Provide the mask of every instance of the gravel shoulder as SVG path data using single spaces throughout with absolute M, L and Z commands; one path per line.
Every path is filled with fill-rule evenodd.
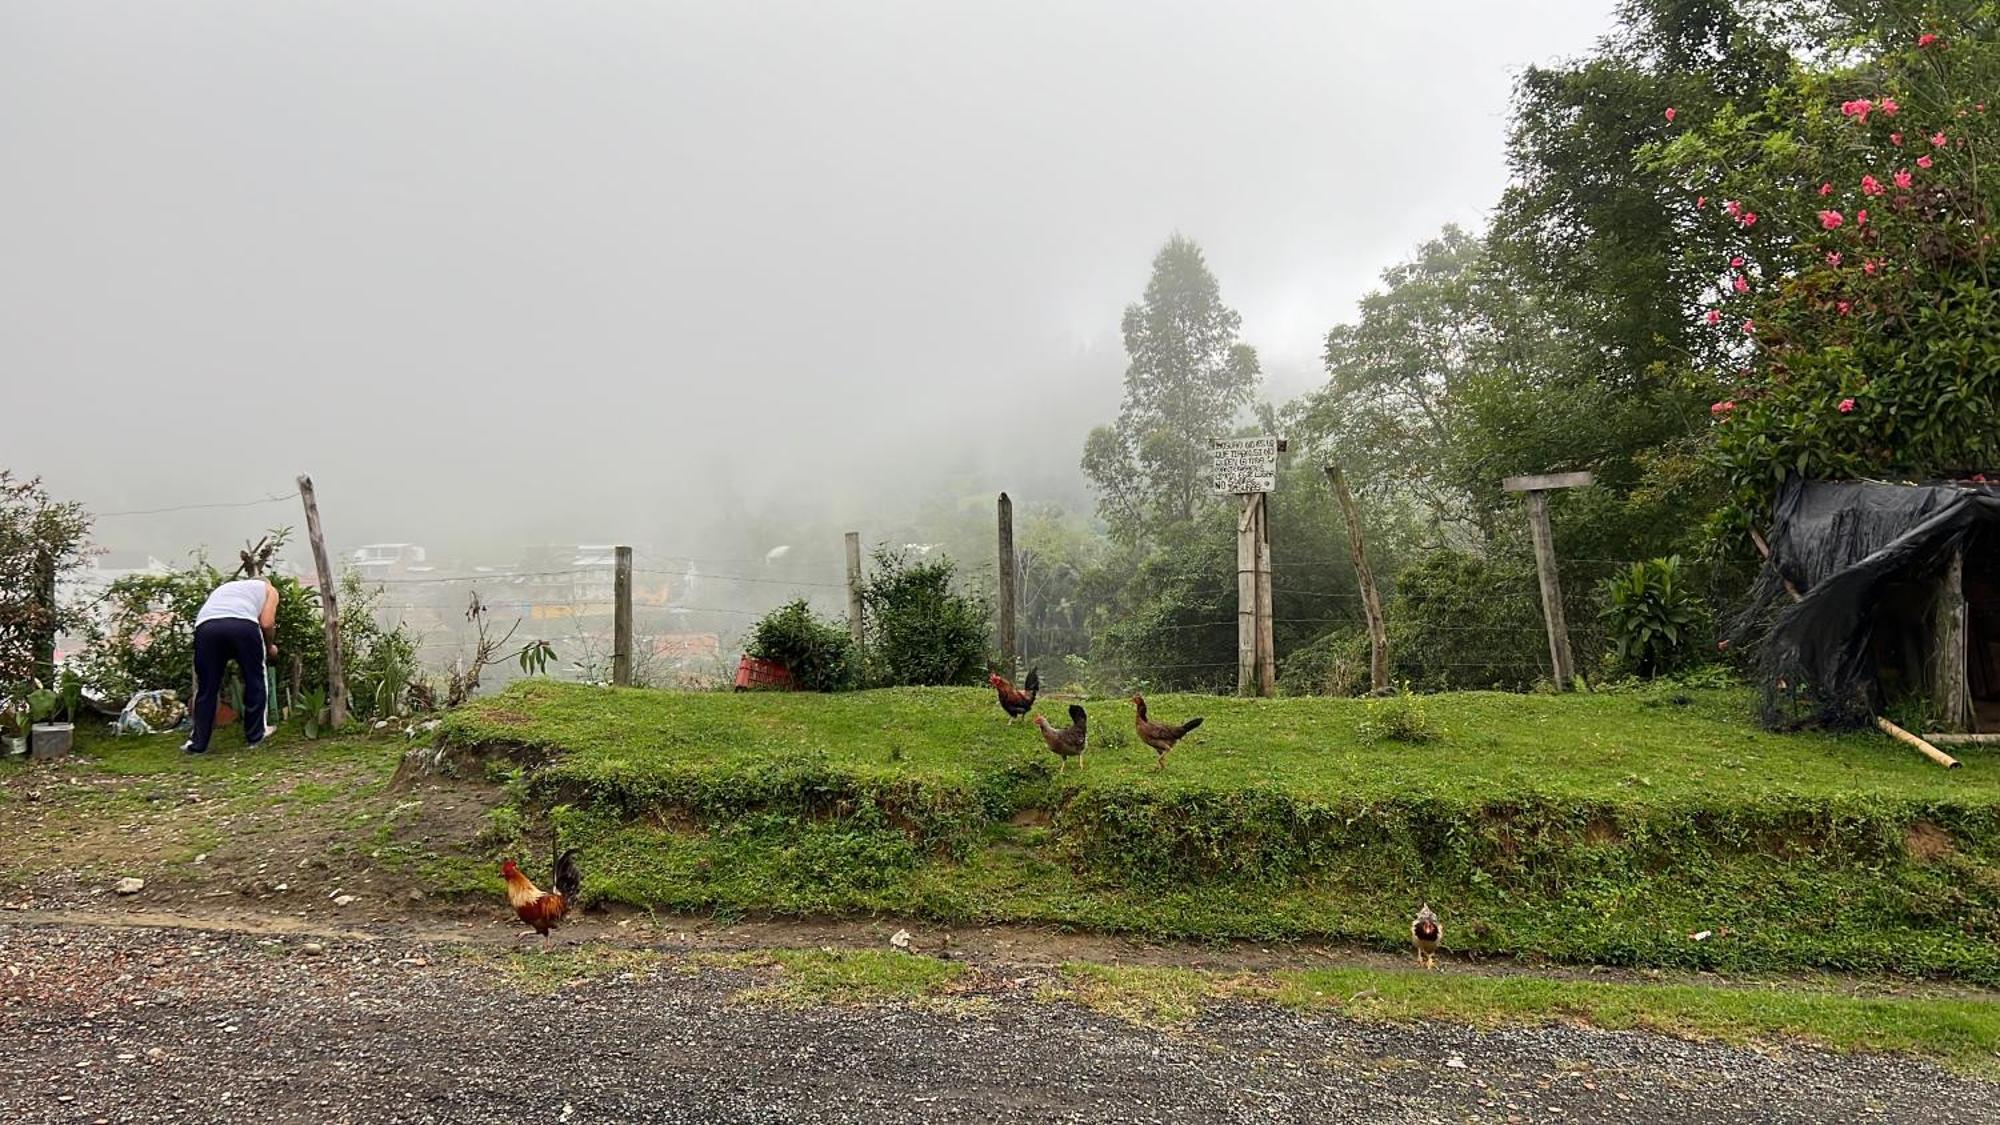
M 1048 967 L 974 957 L 948 995 L 895 1003 L 802 1002 L 769 989 L 769 970 L 677 943 L 509 948 L 408 932 L 375 937 L 78 924 L 0 916 L 0 1117 L 27 1125 L 61 1122 L 983 1122 L 1418 1122 L 1595 1121 L 1820 1122 L 1842 1118 L 1903 1122 L 2000 1122 L 2000 1087 L 1904 1059 L 1686 1042 L 1656 1035 L 1550 1026 L 1481 1031 L 1456 1026 L 1367 1023 L 1252 1003 L 1217 1004 L 1179 1028 L 1142 1027 L 1051 997 Z

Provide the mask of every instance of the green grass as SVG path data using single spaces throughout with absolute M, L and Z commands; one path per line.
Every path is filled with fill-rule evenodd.
M 1432 901 L 1446 917 L 1448 952 L 1694 969 L 1884 971 L 2000 984 L 2000 764 L 1980 754 L 1948 774 L 1877 735 L 1772 735 L 1749 722 L 1749 695 L 1731 691 L 1554 697 L 1476 694 L 1426 699 L 1447 733 L 1427 745 L 1364 741 L 1355 731 L 1368 712 L 1361 701 L 1155 698 L 1156 713 L 1209 719 L 1159 773 L 1136 741 L 1086 754 L 1084 766 L 1060 773 L 1032 730 L 1008 724 L 983 690 L 903 690 L 838 696 L 673 694 L 541 684 L 523 685 L 454 714 L 445 732 L 457 745 L 536 749 L 521 791 L 529 820 L 546 814 L 587 855 L 586 894 L 643 906 L 724 914 L 909 914 L 951 923 L 1041 922 L 1179 938 L 1344 939 L 1397 949 L 1417 903 Z M 1129 704 L 1091 701 L 1099 731 L 1129 733 Z

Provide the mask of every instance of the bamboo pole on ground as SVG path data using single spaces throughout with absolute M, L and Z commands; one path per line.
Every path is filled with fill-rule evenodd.
M 1960 763 L 1927 741 L 1913 734 L 1884 717 L 1878 716 L 1875 720 L 1875 725 L 1895 739 L 1913 747 L 1938 764 L 1947 768 L 1958 768 Z

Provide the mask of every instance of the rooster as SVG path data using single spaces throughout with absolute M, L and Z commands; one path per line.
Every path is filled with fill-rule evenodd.
M 1436 952 L 1442 940 L 1442 926 L 1438 917 L 1426 903 L 1415 917 L 1411 925 L 1411 932 L 1420 965 L 1436 969 Z
M 552 929 L 562 921 L 576 902 L 581 888 L 581 874 L 576 862 L 577 849 L 572 848 L 562 852 L 555 860 L 552 875 L 554 890 L 542 891 L 523 874 L 512 859 L 505 860 L 501 870 L 507 886 L 509 900 L 520 920 L 546 938 Z
M 1087 735 L 1087 715 L 1084 708 L 1079 705 L 1071 704 L 1068 709 L 1072 725 L 1059 730 L 1051 726 L 1044 716 L 1036 715 L 1033 720 L 1049 749 L 1059 756 L 1064 770 L 1069 759 L 1081 755 L 1086 747 Z
M 1031 710 L 1039 692 L 1038 670 L 1031 669 L 1024 683 L 1025 692 L 1018 690 L 1007 680 L 996 673 L 989 676 L 989 683 L 996 691 L 1000 705 L 1009 717 L 1010 724 L 1025 715 Z
M 1178 726 L 1149 720 L 1146 702 L 1142 695 L 1135 694 L 1130 698 L 1136 709 L 1135 727 L 1139 740 L 1157 752 L 1156 769 L 1163 769 L 1166 756 L 1182 738 L 1200 726 L 1204 721 L 1202 717 L 1197 716 Z

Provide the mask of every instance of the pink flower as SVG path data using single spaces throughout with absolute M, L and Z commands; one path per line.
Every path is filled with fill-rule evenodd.
M 1702 195 L 1697 197 L 1697 208 L 1700 209 L 1705 208 L 1706 202 L 1706 195 Z
M 1724 209 L 1731 217 L 1736 217 L 1742 214 L 1742 206 L 1740 202 L 1735 200 L 1727 200 L 1724 204 Z
M 1733 288 L 1738 294 L 1747 293 L 1750 287 L 1747 281 L 1742 275 L 1738 274 L 1733 279 Z
M 1841 111 L 1844 116 L 1855 117 L 1865 124 L 1869 115 L 1874 109 L 1873 103 L 1867 99 L 1856 99 L 1842 104 Z
M 1898 189 L 1908 189 L 1912 186 L 1913 178 L 1911 173 L 1907 170 L 1897 170 L 1893 176 L 1893 182 Z
M 1938 36 L 1933 33 L 1922 33 L 1917 39 L 1916 44 L 1919 48 L 1929 48 L 1938 42 Z
M 1899 132 L 1893 132 L 1889 135 L 1889 139 L 1892 145 L 1900 147 L 1903 142 L 1903 135 Z
M 1929 139 L 1933 147 L 1942 147 L 1946 145 L 1947 141 L 1947 137 L 1945 133 L 1941 131 L 1932 135 Z
M 1666 120 L 1670 123 L 1674 121 L 1676 114 L 1675 108 L 1670 106 L 1666 108 L 1664 115 Z
M 1719 324 L 1720 318 L 1719 310 L 1711 309 L 1706 312 L 1705 320 L 1710 325 L 1715 325 Z
M 1867 223 L 1868 213 L 1866 209 L 1861 209 L 1857 211 L 1855 219 L 1857 227 L 1863 226 Z
M 1849 315 L 1851 311 L 1851 302 L 1847 300 L 1841 300 L 1837 302 L 1837 308 L 1840 315 L 1845 316 Z
M 1928 169 L 1933 166 L 1933 160 L 1928 154 L 1920 157 L 1915 162 L 1919 168 Z
M 1732 258 L 1731 263 L 1732 267 L 1740 269 L 1744 267 L 1745 263 L 1745 259 L 1740 255 Z
M 1881 113 L 1887 116 L 1892 116 L 1896 114 L 1899 108 L 1898 104 L 1893 98 L 1885 97 L 1879 103 L 1878 107 Z
M 1875 259 L 1866 259 L 1863 264 L 1863 268 L 1864 274 L 1872 276 L 1878 272 L 1879 264 Z
M 1834 189 L 1830 182 L 1826 182 L 1821 185 L 1818 193 L 1823 197 L 1831 195 Z
M 1829 266 L 1837 269 L 1841 264 L 1842 256 L 1839 252 L 1835 251 L 1826 253 L 1826 261 Z
M 1880 195 L 1886 190 L 1876 178 L 1871 175 L 1863 175 L 1861 182 L 1861 189 L 1865 195 Z
M 1843 414 L 1852 413 L 1855 408 L 1855 400 L 1850 397 L 1841 400 L 1837 407 L 1838 411 Z
M 1742 332 L 1746 335 L 1751 335 L 1755 333 L 1756 329 L 1754 319 L 1746 319 L 1742 326 Z
M 1725 415 L 1734 410 L 1736 405 L 1733 401 L 1726 400 L 1716 402 L 1711 405 L 1711 415 Z
M 1754 226 L 1757 221 L 1757 215 L 1753 212 L 1745 211 L 1739 220 L 1742 226 L 1746 228 Z
M 1818 213 L 1823 229 L 1830 230 L 1837 229 L 1843 225 L 1844 219 L 1840 211 L 1830 210 L 1823 210 Z

